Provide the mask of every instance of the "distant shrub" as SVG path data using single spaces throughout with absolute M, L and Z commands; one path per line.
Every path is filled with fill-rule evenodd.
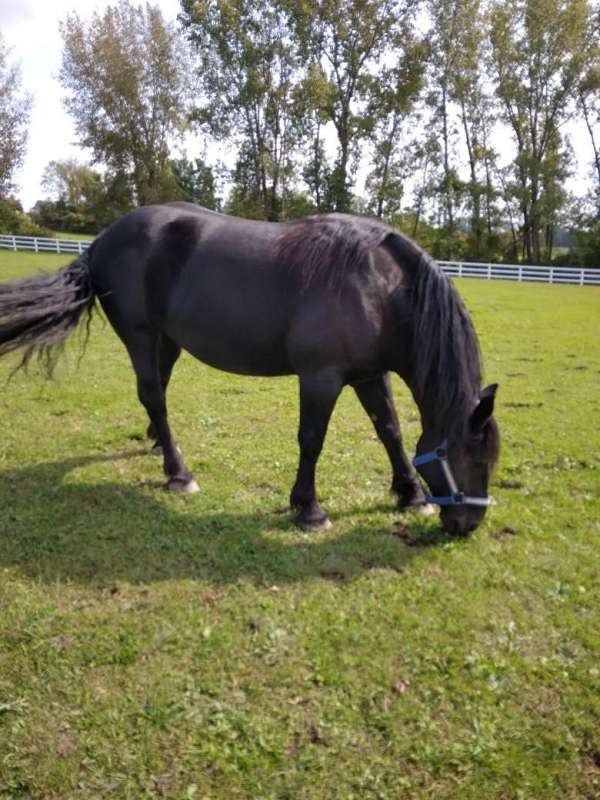
M 50 236 L 52 232 L 34 222 L 29 215 L 25 214 L 20 208 L 18 203 L 10 199 L 0 198 L 0 233 L 28 236 Z

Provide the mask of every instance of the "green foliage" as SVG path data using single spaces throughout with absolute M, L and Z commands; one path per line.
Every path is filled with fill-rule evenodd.
M 152 6 L 137 7 L 132 0 L 122 0 L 85 22 L 75 14 L 65 19 L 62 81 L 70 93 L 68 106 L 75 119 L 81 143 L 92 148 L 95 160 L 103 165 L 100 187 L 38 203 L 38 218 L 71 230 L 99 230 L 135 204 L 182 199 L 256 219 L 279 220 L 314 212 L 357 211 L 387 220 L 409 220 L 409 235 L 426 242 L 438 258 L 521 260 L 536 263 L 554 259 L 554 238 L 571 202 L 564 188 L 575 162 L 562 124 L 577 113 L 586 126 L 593 151 L 592 178 L 600 188 L 599 125 L 600 50 L 597 5 L 588 0 L 332 0 L 181 0 L 180 24 L 186 43 Z M 190 124 L 205 142 L 224 145 L 230 164 L 173 158 L 172 146 Z M 510 164 L 501 166 L 492 144 L 500 136 L 513 142 Z M 191 84 L 195 81 L 197 94 L 192 103 Z
M 213 168 L 200 158 L 191 161 L 185 157 L 177 160 L 172 161 L 170 165 L 179 190 L 181 199 L 190 202 L 195 203 L 209 209 L 219 210 L 221 206 L 221 200 L 217 195 L 217 182 Z
M 543 227 L 554 223 L 554 211 L 560 204 L 560 198 L 552 197 L 561 184 L 560 141 L 559 126 L 568 116 L 575 91 L 589 63 L 592 10 L 587 0 L 497 0 L 492 4 L 491 23 L 492 64 L 496 90 L 506 122 L 511 126 L 518 153 L 514 162 L 514 176 L 518 200 L 522 213 L 522 230 L 527 261 L 539 264 L 543 257 L 541 236 Z
M 101 174 L 88 166 L 72 160 L 54 161 L 49 163 L 45 170 L 42 185 L 52 198 L 38 201 L 31 212 L 35 220 L 48 228 L 76 233 L 98 233 L 132 208 L 134 204 L 130 183 L 125 175 Z
M 19 204 L 14 202 L 6 198 L 0 198 L 0 233 L 27 236 L 46 236 L 50 235 L 48 229 L 34 221 L 28 214 L 24 214 Z
M 366 181 L 366 188 L 370 198 L 369 210 L 375 217 L 389 219 L 400 211 L 404 193 L 405 182 L 410 175 L 413 167 L 414 148 L 405 144 L 408 137 L 407 129 L 411 122 L 410 117 L 424 83 L 424 74 L 428 52 L 424 41 L 410 38 L 408 32 L 403 42 L 404 52 L 398 53 L 396 66 L 382 69 L 378 77 L 373 78 L 368 113 L 370 124 L 369 136 L 372 142 L 374 166 Z
M 290 39 L 285 13 L 279 4 L 266 0 L 255 1 L 239 0 L 223 3 L 213 0 L 197 4 L 192 0 L 183 0 L 181 22 L 196 50 L 199 61 L 198 76 L 202 86 L 204 104 L 192 114 L 196 122 L 217 140 L 230 139 L 238 146 L 237 164 L 233 175 L 234 189 L 228 205 L 237 210 L 239 203 L 247 204 L 250 216 L 274 220 L 281 217 L 284 194 L 293 170 L 293 152 L 298 142 L 298 125 L 294 97 L 298 53 Z
M 586 227 L 575 232 L 574 237 L 574 244 L 568 256 L 568 260 L 571 264 L 600 269 L 600 221 L 591 219 Z
M 150 5 L 140 7 L 127 0 L 121 0 L 114 6 L 109 6 L 102 14 L 95 12 L 87 23 L 75 13 L 69 14 L 61 25 L 64 47 L 60 80 L 69 94 L 65 105 L 74 119 L 81 144 L 91 149 L 95 160 L 106 164 L 112 175 L 127 176 L 138 205 L 172 199 L 175 186 L 168 164 L 170 140 L 181 135 L 186 125 L 186 105 L 189 63 L 175 27 L 165 22 L 159 9 Z
M 27 136 L 31 105 L 31 97 L 22 91 L 20 70 L 18 66 L 10 63 L 9 58 L 10 53 L 0 32 L 0 197 L 8 195 L 15 188 L 13 180 L 14 174 L 23 162 L 26 150 Z
M 380 81 L 395 84 L 390 93 L 396 95 L 396 107 L 412 96 L 414 83 L 419 81 L 420 64 L 414 65 L 411 50 L 414 42 L 408 31 L 415 5 L 409 0 L 347 0 L 341 3 L 328 0 L 305 0 L 301 2 L 286 2 L 292 27 L 299 40 L 301 54 L 309 66 L 303 88 L 313 113 L 310 138 L 312 151 L 308 161 L 314 168 L 308 174 L 314 199 L 323 202 L 325 208 L 338 211 L 350 211 L 352 204 L 352 188 L 359 144 L 373 127 Z M 332 123 L 337 136 L 338 150 L 335 164 L 314 170 L 323 163 L 319 125 Z M 376 111 L 385 117 L 392 112 L 389 101 Z M 383 66 L 385 57 L 393 58 L 395 66 L 391 69 Z M 414 67 L 407 78 L 405 72 L 409 63 Z M 317 198 L 316 187 L 323 187 Z
M 597 333 L 598 289 L 465 280 L 458 285 L 477 324 L 490 380 L 499 380 L 498 416 L 503 436 L 502 458 L 491 487 L 497 501 L 483 527 L 465 541 L 440 536 L 436 521 L 395 514 L 387 489 L 390 475 L 386 456 L 351 389 L 341 395 L 319 467 L 319 490 L 335 526 L 324 534 L 306 535 L 295 530 L 285 507 L 296 464 L 297 385 L 293 378 L 248 378 L 217 372 L 185 356 L 177 364 L 169 391 L 170 421 L 203 492 L 188 498 L 164 493 L 160 464 L 141 437 L 146 425 L 127 354 L 110 327 L 97 320 L 83 361 L 74 342 L 52 385 L 33 374 L 14 378 L 1 395 L 6 424 L 0 442 L 0 794 L 10 798 L 209 798 L 213 800 L 432 800 L 590 800 L 600 793 L 600 642 L 599 629 L 600 443 L 595 420 L 600 353 Z M 3 280 L 63 264 L 69 257 L 1 254 Z M 393 385 L 408 450 L 412 452 L 421 427 L 408 391 Z M 14 361 L 0 365 L 0 380 L 5 383 Z

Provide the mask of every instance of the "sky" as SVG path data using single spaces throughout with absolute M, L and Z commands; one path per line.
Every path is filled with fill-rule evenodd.
M 63 106 L 64 92 L 58 81 L 63 44 L 59 32 L 59 21 L 75 8 L 82 18 L 111 5 L 111 0 L 0 0 L 0 31 L 11 51 L 9 59 L 20 63 L 24 88 L 34 97 L 27 153 L 24 166 L 15 177 L 19 190 L 17 194 L 26 210 L 44 195 L 40 184 L 43 170 L 51 160 L 60 160 L 72 157 L 82 161 L 89 161 L 89 154 L 77 146 L 74 126 Z M 592 158 L 591 149 L 583 124 L 569 124 L 568 131 L 579 166 L 567 183 L 567 189 L 581 196 L 588 186 L 589 165 Z M 161 8 L 166 19 L 174 21 L 180 9 L 179 0 L 152 0 Z M 499 131 L 493 144 L 506 162 L 511 157 L 508 133 Z M 202 144 L 197 139 L 186 148 L 197 154 Z M 358 190 L 365 176 L 358 175 Z
M 73 157 L 85 161 L 87 153 L 77 146 L 74 126 L 63 106 L 64 93 L 58 81 L 63 44 L 59 32 L 59 22 L 70 12 L 76 9 L 80 16 L 84 17 L 111 4 L 110 0 L 0 0 L 0 29 L 6 44 L 11 50 L 9 59 L 20 63 L 24 88 L 34 97 L 25 165 L 14 177 L 20 189 L 17 193 L 26 211 L 43 195 L 40 183 L 43 170 L 50 161 Z M 153 4 L 161 6 L 165 19 L 174 20 L 180 9 L 179 0 L 154 0 Z

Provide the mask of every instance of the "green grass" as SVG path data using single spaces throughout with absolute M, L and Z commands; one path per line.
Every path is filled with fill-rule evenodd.
M 53 237 L 60 239 L 64 239 L 84 241 L 92 241 L 95 237 L 89 234 L 68 232 L 60 231 L 53 231 L 52 233 Z
M 172 427 L 203 491 L 189 498 L 164 493 L 160 466 L 140 437 L 146 425 L 126 356 L 111 329 L 96 318 L 86 356 L 77 369 L 77 343 L 67 352 L 55 383 L 18 375 L 2 391 L 0 453 L 0 798 L 148 798 L 382 800 L 404 798 L 530 800 L 597 798 L 600 794 L 600 468 L 598 422 L 600 407 L 599 291 L 592 289 L 464 280 L 459 284 L 480 333 L 489 379 L 500 382 L 498 415 L 504 447 L 492 490 L 499 502 L 472 538 L 454 541 L 436 534 L 436 524 L 409 518 L 410 536 L 403 535 L 387 491 L 390 475 L 384 453 L 351 391 L 345 391 L 336 410 L 319 470 L 319 491 L 335 527 L 325 534 L 303 535 L 293 528 L 285 507 L 296 464 L 296 386 L 293 379 L 249 379 L 218 373 L 184 356 L 176 368 L 170 392 Z M 2 280 L 57 264 L 59 259 L 2 253 L 0 259 Z M 398 381 L 395 388 L 408 448 L 414 448 L 419 424 L 407 391 Z M 0 366 L 3 382 L 15 361 Z

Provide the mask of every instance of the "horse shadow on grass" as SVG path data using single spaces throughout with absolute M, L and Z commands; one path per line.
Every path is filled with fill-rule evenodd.
M 255 513 L 202 509 L 202 494 L 188 498 L 163 495 L 154 485 L 99 481 L 95 483 L 69 481 L 71 471 L 95 463 L 139 456 L 139 452 L 115 453 L 43 463 L 17 470 L 0 472 L 0 567 L 16 568 L 22 574 L 48 584 L 63 581 L 84 584 L 109 585 L 119 581 L 141 584 L 174 579 L 193 579 L 218 584 L 249 581 L 260 586 L 305 581 L 320 577 L 342 583 L 373 568 L 405 571 L 424 546 L 438 545 L 450 541 L 435 522 L 412 518 L 398 530 L 392 499 L 385 509 L 389 516 L 387 523 L 365 521 L 349 529 L 344 519 L 359 512 L 355 507 L 331 516 L 334 528 L 326 533 L 301 534 L 292 524 L 291 514 L 266 507 Z M 365 509 L 361 507 L 360 516 L 365 520 Z M 384 510 L 381 506 L 372 508 L 374 512 Z

